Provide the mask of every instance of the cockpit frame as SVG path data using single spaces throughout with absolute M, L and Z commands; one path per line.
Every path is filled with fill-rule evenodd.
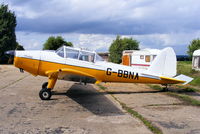
M 97 61 L 105 61 L 94 51 L 85 50 L 80 48 L 76 48 L 72 47 L 63 46 L 59 48 L 54 52 L 61 57 L 66 58 L 74 59 L 84 61 L 93 63 Z

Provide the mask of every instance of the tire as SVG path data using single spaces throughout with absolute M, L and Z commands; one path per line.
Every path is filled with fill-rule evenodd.
M 46 88 L 44 88 L 40 90 L 39 95 L 40 99 L 43 100 L 50 100 L 50 99 L 52 95 L 51 90 Z
M 44 82 L 42 85 L 42 89 L 47 88 L 48 82 Z

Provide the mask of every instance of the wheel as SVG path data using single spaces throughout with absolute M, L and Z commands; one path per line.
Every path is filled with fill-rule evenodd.
M 47 88 L 48 82 L 44 82 L 42 85 L 42 89 Z
M 162 91 L 167 92 L 168 90 L 168 88 L 164 87 L 162 90 Z
M 162 84 L 162 86 L 166 86 L 162 88 L 162 91 L 167 92 L 165 91 L 169 91 L 168 86 L 168 84 Z
M 40 96 L 41 100 L 50 100 L 50 99 L 52 95 L 51 90 L 46 88 L 42 88 L 44 89 L 41 89 L 39 93 L 39 98 Z

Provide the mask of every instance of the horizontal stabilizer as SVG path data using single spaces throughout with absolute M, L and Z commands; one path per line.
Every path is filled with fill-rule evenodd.
M 186 81 L 182 84 L 185 85 L 192 81 L 194 79 L 185 75 L 181 74 L 181 75 L 174 77 L 174 79 L 178 79 L 179 80 Z

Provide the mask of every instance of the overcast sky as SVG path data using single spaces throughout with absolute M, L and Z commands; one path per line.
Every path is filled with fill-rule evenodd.
M 187 46 L 191 40 L 200 37 L 200 19 L 199 15 L 200 11 L 200 0 L 174 0 L 176 1 L 168 0 L 50 0 L 46 1 L 38 0 L 0 0 L 0 3 L 8 4 L 10 10 L 14 11 L 17 17 L 17 24 L 16 31 L 17 41 L 27 49 L 42 49 L 42 46 L 49 36 L 55 36 L 60 35 L 64 37 L 66 41 L 70 41 L 77 47 L 83 47 L 103 52 L 108 50 L 111 43 L 116 37 L 116 35 L 122 35 L 122 37 L 132 37 L 140 42 L 140 48 L 156 48 L 160 49 L 169 46 L 173 47 L 177 54 L 186 54 Z

